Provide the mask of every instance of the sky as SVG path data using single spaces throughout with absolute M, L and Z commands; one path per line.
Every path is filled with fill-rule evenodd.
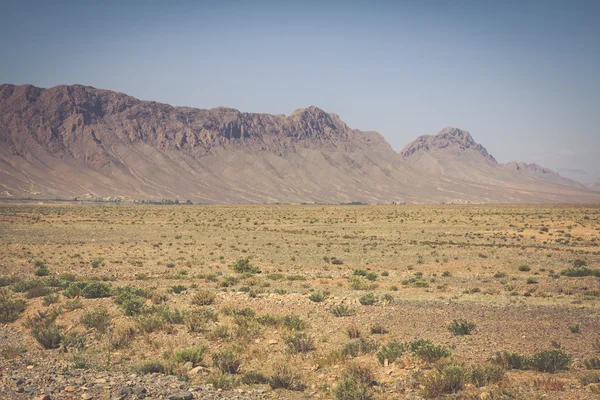
M 61 84 L 82 84 L 126 93 L 141 99 L 201 108 L 225 106 L 247 111 L 289 115 L 295 109 L 313 105 L 338 114 L 350 127 L 380 132 L 397 151 L 422 134 L 435 134 L 447 125 L 467 130 L 500 162 L 517 161 L 533 162 L 559 171 L 562 175 L 588 182 L 600 177 L 600 1 L 509 0 L 335 1 L 134 1 L 0 1 L 0 55 L 0 82 L 50 87 Z

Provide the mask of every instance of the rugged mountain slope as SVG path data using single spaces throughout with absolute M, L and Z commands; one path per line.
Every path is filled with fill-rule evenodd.
M 593 190 L 595 191 L 599 191 L 600 193 L 600 180 L 599 180 L 594 183 L 589 184 L 588 187 Z
M 482 145 L 476 143 L 469 132 L 455 128 L 445 128 L 436 135 L 427 135 L 419 137 L 404 148 L 401 153 L 404 159 L 413 166 L 448 179 L 466 181 L 475 184 L 492 184 L 499 190 L 503 188 L 510 188 L 529 191 L 546 192 L 550 190 L 562 191 L 566 188 L 582 191 L 586 191 L 586 187 L 578 182 L 562 177 L 556 172 L 538 165 L 521 162 L 510 162 L 506 164 L 499 164 L 494 158 Z
M 404 158 L 397 154 L 379 133 L 350 129 L 336 114 L 329 114 L 315 107 L 297 110 L 289 116 L 245 113 L 223 107 L 207 110 L 179 107 L 139 100 L 124 94 L 77 85 L 42 89 L 31 86 L 1 85 L 0 91 L 0 190 L 2 197 L 122 197 L 130 199 L 174 199 L 216 203 L 253 202 L 399 202 L 597 202 L 598 196 L 590 191 L 538 180 L 499 166 L 493 158 L 464 131 L 449 129 L 439 135 L 417 143 L 403 152 Z M 505 173 L 488 180 L 478 179 L 490 169 Z M 506 184 L 507 179 L 517 180 L 519 185 Z

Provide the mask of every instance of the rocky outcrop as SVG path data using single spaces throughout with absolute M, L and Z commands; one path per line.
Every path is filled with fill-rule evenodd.
M 414 141 L 408 144 L 400 153 L 405 159 L 424 151 L 429 151 L 437 149 L 442 149 L 469 150 L 478 153 L 493 163 L 497 163 L 493 156 L 489 154 L 487 150 L 480 144 L 476 143 L 471 134 L 467 131 L 456 128 L 447 127 L 443 129 L 436 135 L 424 135 L 419 137 Z

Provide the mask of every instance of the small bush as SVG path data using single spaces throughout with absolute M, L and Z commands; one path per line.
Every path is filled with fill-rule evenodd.
M 47 306 L 58 303 L 60 300 L 60 298 L 58 294 L 56 293 L 50 293 L 46 295 L 45 295 L 42 302 L 44 306 Z
M 520 266 L 519 264 L 518 270 L 522 272 L 528 272 L 532 269 L 531 268 L 528 264 L 521 264 Z
M 64 330 L 62 326 L 57 325 L 55 323 L 58 313 L 54 310 L 50 312 L 39 311 L 36 315 L 28 318 L 24 325 L 25 327 L 30 329 L 33 337 L 46 349 L 56 349 L 60 346 L 64 336 Z
M 242 273 L 257 274 L 261 272 L 259 268 L 254 266 L 250 264 L 250 262 L 249 258 L 244 258 L 238 260 L 230 265 L 230 268 L 234 270 L 234 271 L 238 273 Z
M 311 351 L 315 349 L 314 342 L 313 338 L 305 333 L 300 332 L 286 338 L 286 342 L 291 350 L 298 353 L 305 353 Z
M 289 315 L 285 315 L 282 319 L 282 323 L 284 327 L 290 330 L 302 331 L 302 330 L 306 329 L 307 325 L 305 321 L 299 316 L 294 314 L 287 314 Z
M 528 365 L 528 361 L 527 357 L 514 353 L 505 351 L 501 352 L 497 352 L 495 357 L 494 357 L 493 361 L 501 365 L 505 368 L 509 370 L 517 369 L 518 370 L 522 369 L 526 369 Z
M 396 342 L 391 342 L 381 347 L 380 351 L 378 351 L 376 355 L 379 362 L 384 367 L 386 359 L 390 363 L 394 362 L 403 355 L 406 349 L 406 346 L 400 343 Z
M 50 271 L 47 266 L 43 265 L 42 265 L 35 271 L 35 275 L 41 277 L 49 276 L 51 272 Z
M 500 365 L 491 363 L 493 364 L 486 364 L 479 366 L 473 367 L 470 372 L 470 382 L 476 386 L 479 387 L 487 386 L 492 383 L 496 383 L 503 379 L 505 373 L 505 369 Z
M 174 357 L 174 361 L 185 363 L 190 361 L 193 365 L 197 365 L 203 360 L 205 351 L 205 347 L 201 345 L 198 346 L 190 347 L 176 351 Z
M 595 269 L 583 266 L 576 267 L 574 266 L 561 271 L 561 275 L 569 277 L 582 277 L 591 276 L 600 277 L 600 269 Z
M 213 364 L 217 369 L 223 373 L 234 374 L 238 372 L 241 362 L 237 358 L 231 351 L 226 350 L 218 352 L 212 355 Z
M 233 388 L 237 383 L 234 376 L 230 374 L 220 372 L 209 375 L 207 382 L 211 384 L 214 389 L 219 390 L 229 390 Z
M 593 357 L 584 361 L 584 365 L 587 369 L 594 370 L 599 370 L 600 368 L 600 358 L 598 357 Z
M 374 324 L 370 329 L 371 334 L 384 334 L 388 333 L 388 331 L 383 325 L 379 324 Z
M 298 391 L 302 391 L 305 389 L 305 385 L 301 382 L 298 376 L 288 366 L 284 364 L 280 364 L 275 367 L 273 375 L 269 379 L 269 384 L 272 389 L 282 389 Z
M 531 357 L 530 361 L 531 367 L 541 372 L 549 372 L 553 373 L 562 370 L 567 370 L 570 365 L 572 360 L 572 356 L 563 352 L 562 350 L 556 349 L 552 350 L 548 350 L 536 353 Z
M 110 314 L 108 312 L 105 308 L 98 308 L 98 309 L 87 311 L 81 317 L 80 321 L 86 328 L 90 329 L 94 329 L 100 333 L 104 333 L 107 331 L 111 318 Z
M 424 391 L 425 397 L 430 398 L 435 398 L 444 394 L 450 394 L 455 393 L 463 388 L 467 379 L 467 374 L 462 366 L 455 364 L 451 364 L 443 367 L 442 371 L 437 371 L 427 376 L 423 384 L 425 388 Z
M 373 398 L 370 388 L 370 381 L 365 383 L 361 376 L 352 372 L 348 372 L 341 377 L 333 391 L 334 396 L 338 400 L 369 400 Z
M 213 292 L 206 290 L 201 290 L 193 295 L 191 300 L 192 304 L 199 306 L 204 306 L 213 304 L 215 300 L 216 296 Z
M 311 301 L 316 302 L 321 302 L 325 301 L 328 297 L 328 293 L 320 291 L 315 291 L 308 297 Z
M 431 363 L 437 361 L 442 358 L 448 357 L 450 354 L 450 350 L 442 345 L 434 345 L 431 341 L 427 340 L 417 340 L 408 344 L 412 352 L 418 357 L 427 362 Z
M 242 377 L 241 378 L 241 382 L 246 385 L 263 384 L 269 383 L 269 379 L 262 373 L 257 371 L 247 371 L 249 372 L 244 373 Z
M 134 326 L 129 324 L 121 325 L 116 327 L 109 337 L 109 342 L 112 349 L 120 349 L 128 347 L 130 343 L 134 340 L 137 332 Z
M 331 309 L 332 314 L 337 317 L 341 317 L 354 315 L 354 311 L 348 307 L 342 304 L 336 306 Z
M 377 301 L 377 299 L 373 293 L 369 293 L 359 298 L 359 302 L 363 305 L 372 305 L 376 303 Z
M 8 323 L 16 321 L 25 309 L 26 304 L 24 300 L 18 299 L 14 299 L 11 293 L 6 289 L 2 288 L 0 291 L 0 323 Z
M 173 293 L 178 294 L 179 294 L 187 290 L 187 287 L 183 285 L 175 285 L 171 287 Z
M 359 355 L 372 353 L 376 351 L 379 346 L 375 343 L 364 339 L 361 339 L 356 341 L 348 343 L 342 348 L 341 353 L 343 356 L 358 357 Z
M 25 297 L 29 299 L 43 297 L 54 292 L 53 291 L 52 289 L 46 286 L 36 286 L 26 291 Z
M 256 318 L 256 321 L 260 324 L 264 326 L 276 326 L 278 325 L 282 322 L 279 318 L 266 314 Z
M 463 320 L 453 320 L 453 321 L 448 328 L 451 333 L 458 336 L 463 335 L 470 335 L 473 330 L 474 330 L 476 326 L 474 323 Z
M 163 363 L 159 361 L 150 360 L 150 361 L 143 362 L 142 364 L 138 365 L 137 370 L 140 374 L 144 374 L 159 373 L 164 374 L 167 370 L 167 369 Z
M 346 330 L 347 334 L 350 339 L 355 339 L 360 337 L 361 335 L 361 333 L 359 329 L 355 324 L 348 326 Z
M 88 299 L 95 298 L 103 298 L 111 296 L 111 286 L 109 283 L 97 282 L 87 282 L 81 292 L 81 296 Z

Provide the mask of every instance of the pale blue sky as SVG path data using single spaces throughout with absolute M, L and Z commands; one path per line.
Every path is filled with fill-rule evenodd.
M 311 104 L 337 114 L 352 127 L 381 132 L 397 151 L 420 134 L 432 134 L 449 125 L 466 129 L 501 162 L 513 160 L 536 162 L 554 169 L 581 169 L 600 176 L 600 1 L 552 1 L 548 0 L 494 1 L 295 1 L 218 1 L 122 1 L 116 2 L 0 1 L 2 20 L 0 27 L 0 82 L 47 87 L 77 83 L 124 92 L 142 99 L 203 108 L 225 105 L 245 111 L 286 114 Z

